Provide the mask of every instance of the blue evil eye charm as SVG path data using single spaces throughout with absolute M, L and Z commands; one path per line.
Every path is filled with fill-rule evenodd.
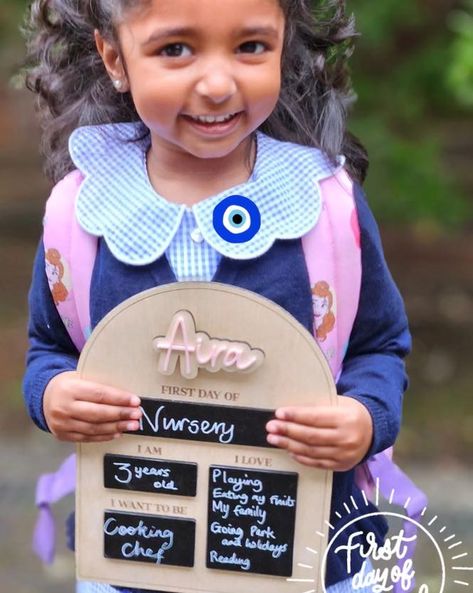
M 221 238 L 230 243 L 242 243 L 247 242 L 253 238 L 259 230 L 261 225 L 261 216 L 258 208 L 251 200 L 243 196 L 237 195 L 232 195 L 222 200 L 215 208 L 213 214 L 213 224 L 216 231 Z

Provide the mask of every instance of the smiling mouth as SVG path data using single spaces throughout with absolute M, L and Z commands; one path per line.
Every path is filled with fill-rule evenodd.
M 218 125 L 227 124 L 233 120 L 243 112 L 235 112 L 231 113 L 217 116 L 211 115 L 191 115 L 185 114 L 182 116 L 196 124 L 207 126 L 213 126 Z

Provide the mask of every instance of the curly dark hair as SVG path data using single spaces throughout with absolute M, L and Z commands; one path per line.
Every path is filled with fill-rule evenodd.
M 26 86 L 38 95 L 38 109 L 43 132 L 42 151 L 45 157 L 45 173 L 55 182 L 74 168 L 67 147 L 69 135 L 77 126 L 120 122 L 139 121 L 130 93 L 116 93 L 95 46 L 94 29 L 98 30 L 104 38 L 116 41 L 115 28 L 127 10 L 138 7 L 148 0 L 35 0 L 31 5 L 24 29 L 27 40 Z M 346 112 L 353 98 L 347 64 L 356 36 L 353 19 L 345 14 L 345 0 L 316 0 L 315 4 L 310 0 L 278 0 L 286 18 L 286 27 L 282 63 L 282 81 L 280 97 L 275 109 L 260 129 L 274 138 L 320 148 L 333 160 L 340 152 L 346 156 L 348 170 L 355 179 L 363 182 L 368 165 L 367 154 L 361 143 L 346 130 Z M 148 132 L 143 124 L 140 137 Z

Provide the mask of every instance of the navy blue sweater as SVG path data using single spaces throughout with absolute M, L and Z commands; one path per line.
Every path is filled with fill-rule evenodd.
M 407 382 L 403 360 L 410 348 L 410 337 L 403 303 L 386 265 L 376 224 L 360 188 L 355 187 L 355 196 L 361 232 L 362 258 L 362 280 L 359 306 L 340 378 L 337 384 L 337 393 L 354 397 L 366 406 L 372 416 L 374 433 L 368 457 L 391 446 L 399 431 L 403 395 Z M 41 242 L 35 259 L 32 284 L 29 296 L 30 316 L 28 329 L 30 344 L 24 381 L 25 402 L 32 418 L 42 430 L 48 430 L 42 408 L 43 393 L 47 384 L 56 374 L 77 368 L 78 353 L 62 323 L 51 297 L 44 269 L 44 251 Z M 247 261 L 222 259 L 213 280 L 247 289 L 266 297 L 283 307 L 313 334 L 312 294 L 300 240 L 279 241 L 263 256 Z M 113 308 L 127 298 L 152 287 L 176 281 L 175 276 L 165 256 L 146 266 L 133 267 L 122 263 L 114 258 L 104 241 L 100 240 L 91 283 L 91 314 L 92 328 Z M 336 532 L 356 515 L 352 512 L 348 517 L 342 503 L 349 503 L 352 497 L 364 514 L 375 511 L 375 506 L 366 507 L 360 492 L 354 482 L 354 470 L 334 473 L 331 515 L 330 521 Z M 331 553 L 328 558 L 326 582 L 329 586 L 347 578 L 345 557 Z M 388 528 L 381 517 L 372 517 L 360 521 L 344 531 L 346 541 L 351 532 L 361 528 L 376 533 L 380 542 Z M 353 567 L 359 570 L 362 561 L 358 558 Z M 344 518 L 337 518 L 336 511 Z

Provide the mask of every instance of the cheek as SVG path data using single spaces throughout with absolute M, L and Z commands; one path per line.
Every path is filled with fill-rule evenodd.
M 141 118 L 146 124 L 147 120 L 164 123 L 179 109 L 176 99 L 177 90 L 174 86 L 174 93 L 164 88 L 160 88 L 152 89 L 149 84 L 147 89 L 142 89 L 137 93 L 132 94 L 136 110 Z
M 175 76 L 170 76 L 152 69 L 148 71 L 144 70 L 130 80 L 131 94 L 138 113 L 144 122 L 148 116 L 163 120 L 171 114 L 180 109 L 182 102 L 182 98 L 186 92 L 186 85 L 184 81 Z
M 270 70 L 265 76 L 255 76 L 248 80 L 246 87 L 246 94 L 250 103 L 252 103 L 254 108 L 259 109 L 266 112 L 269 111 L 268 115 L 274 108 L 278 101 L 280 93 L 280 75 L 279 71 Z

